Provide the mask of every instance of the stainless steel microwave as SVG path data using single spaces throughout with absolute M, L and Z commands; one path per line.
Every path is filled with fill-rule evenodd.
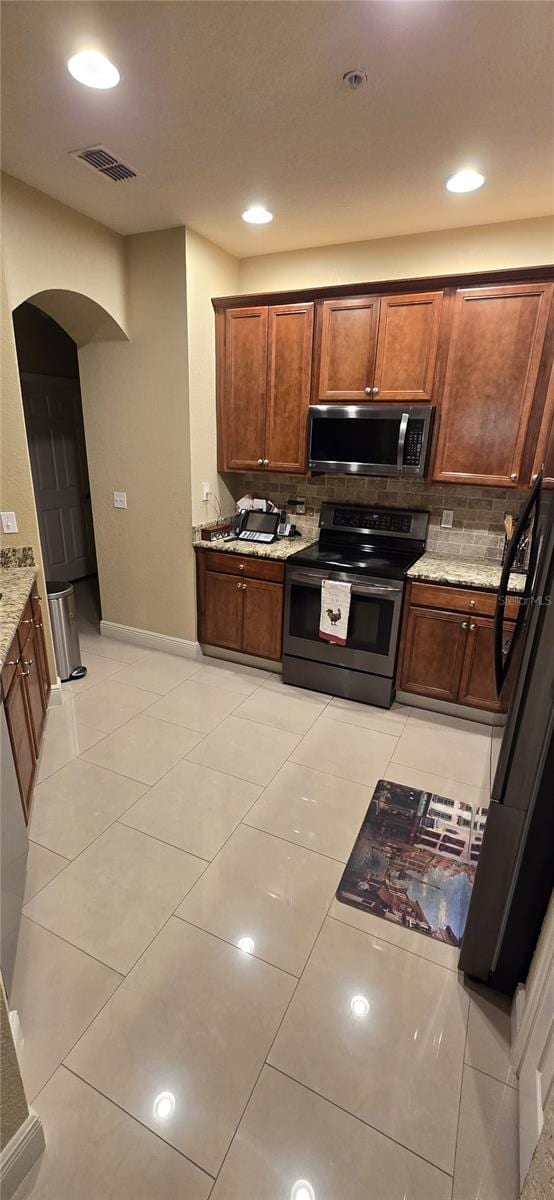
M 423 478 L 428 456 L 434 408 L 430 405 L 389 403 L 385 405 L 366 404 L 358 405 L 323 404 L 310 406 L 308 422 L 308 466 L 313 470 L 330 473 Z

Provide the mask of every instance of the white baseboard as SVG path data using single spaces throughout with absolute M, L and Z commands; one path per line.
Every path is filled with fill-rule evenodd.
M 56 706 L 61 706 L 63 702 L 62 691 L 62 684 L 58 675 L 56 678 L 56 683 L 50 685 L 51 687 L 49 701 L 49 706 L 55 707 Z
M 198 642 L 162 634 L 152 631 L 140 629 L 108 621 L 100 620 L 100 631 L 103 636 L 112 637 L 131 644 L 200 661 L 203 656 Z
M 395 698 L 397 702 L 422 709 L 492 726 L 495 722 L 495 714 L 488 711 L 470 707 L 465 705 L 440 700 L 416 694 L 397 690 Z
M 9 1141 L 0 1154 L 0 1189 L 2 1200 L 10 1200 L 22 1181 L 45 1148 L 45 1138 L 42 1124 L 37 1114 L 30 1109 L 28 1116 L 23 1124 Z

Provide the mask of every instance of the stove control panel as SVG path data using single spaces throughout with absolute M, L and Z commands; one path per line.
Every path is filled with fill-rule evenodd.
M 359 509 L 346 507 L 335 509 L 333 523 L 334 527 L 349 529 L 378 531 L 384 533 L 392 532 L 410 534 L 412 522 L 412 514 L 397 510 L 383 510 Z

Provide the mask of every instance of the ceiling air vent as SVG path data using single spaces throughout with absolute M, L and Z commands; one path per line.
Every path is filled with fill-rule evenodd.
M 84 163 L 85 165 L 116 182 L 129 180 L 137 177 L 138 172 L 111 152 L 101 145 L 94 146 L 70 152 L 70 156 Z

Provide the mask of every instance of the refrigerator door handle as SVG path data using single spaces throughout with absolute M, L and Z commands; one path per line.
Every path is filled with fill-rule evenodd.
M 536 478 L 508 545 L 502 570 L 494 618 L 494 676 L 497 697 L 500 697 L 521 632 L 525 617 L 525 606 L 531 592 L 537 553 L 537 519 L 543 475 L 542 468 Z M 519 543 L 524 532 L 529 525 L 533 510 L 536 509 L 527 577 L 512 638 L 505 650 L 504 617 L 508 593 L 509 578 L 514 564 Z

